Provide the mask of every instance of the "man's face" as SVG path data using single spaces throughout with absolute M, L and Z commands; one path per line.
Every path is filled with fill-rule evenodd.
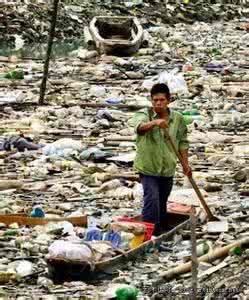
M 153 108 L 156 113 L 161 113 L 165 111 L 167 109 L 170 102 L 169 100 L 164 93 L 159 93 L 152 96 L 152 102 Z

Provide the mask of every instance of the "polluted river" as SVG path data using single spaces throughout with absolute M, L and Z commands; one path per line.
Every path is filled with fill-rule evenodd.
M 165 299 L 193 299 L 193 283 L 197 284 L 198 299 L 248 299 L 249 261 L 249 214 L 249 46 L 249 17 L 241 14 L 228 19 L 229 10 L 224 10 L 224 20 L 195 20 L 195 14 L 187 16 L 194 21 L 190 22 L 178 16 L 177 23 L 165 22 L 164 18 L 149 11 L 150 5 L 147 1 L 126 1 L 123 6 L 115 3 L 85 3 L 61 4 L 60 10 L 66 13 L 64 28 L 60 16 L 51 56 L 44 103 L 39 103 L 40 89 L 47 49 L 46 41 L 32 42 L 28 37 L 30 32 L 21 17 L 21 9 L 29 6 L 29 0 L 21 7 L 19 2 L 5 3 L 0 2 L 3 9 L 2 18 L 6 27 L 5 40 L 0 42 L 0 140 L 5 146 L 0 152 L 0 299 Z M 169 108 L 181 113 L 188 131 L 189 159 L 194 179 L 212 214 L 218 217 L 218 221 L 210 220 L 196 193 L 178 163 L 173 188 L 167 203 L 168 210 L 173 226 L 164 236 L 155 237 L 150 226 L 135 218 L 141 215 L 143 204 L 143 188 L 138 174 L 134 171 L 133 164 L 136 153 L 136 134 L 129 120 L 139 111 L 151 107 L 150 90 L 158 82 L 167 84 L 173 96 Z M 147 43 L 130 56 L 110 55 L 88 48 L 83 36 L 83 27 L 89 23 L 84 14 L 84 9 L 96 8 L 89 16 L 101 15 L 101 8 L 112 15 L 138 15 Z M 188 10 L 188 0 L 181 4 L 167 4 L 167 14 Z M 196 279 L 190 267 L 193 260 L 193 235 L 195 236 L 198 265 Z M 42 19 L 41 9 L 45 10 L 51 2 L 41 1 L 35 7 Z M 32 145 L 33 149 L 22 151 L 19 138 Z M 71 40 L 67 40 L 70 21 L 72 25 Z M 44 26 L 49 28 L 48 20 L 43 19 Z M 215 11 L 219 4 L 214 4 L 211 11 Z M 35 27 L 38 20 L 32 19 Z

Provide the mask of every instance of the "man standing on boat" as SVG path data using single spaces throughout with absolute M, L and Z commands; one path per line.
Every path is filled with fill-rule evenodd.
M 138 111 L 130 121 L 129 119 L 129 124 L 134 127 L 137 137 L 136 141 L 137 151 L 134 166 L 135 170 L 139 173 L 144 192 L 144 204 L 142 213 L 143 221 L 155 224 L 154 235 L 159 235 L 169 229 L 166 216 L 166 210 L 167 200 L 171 192 L 173 185 L 173 179 L 176 168 L 177 158 L 171 146 L 164 135 L 165 129 L 168 131 L 171 138 L 182 158 L 184 162 L 184 174 L 188 176 L 192 176 L 192 171 L 188 162 L 188 151 L 187 128 L 184 122 L 183 116 L 179 113 L 168 108 L 171 99 L 169 89 L 167 85 L 158 83 L 152 87 L 151 92 L 152 108 L 145 109 Z

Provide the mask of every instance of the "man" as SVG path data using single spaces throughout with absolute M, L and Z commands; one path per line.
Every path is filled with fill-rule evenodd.
M 134 127 L 137 137 L 136 141 L 137 151 L 134 166 L 135 170 L 139 173 L 144 192 L 144 204 L 142 213 L 143 221 L 155 224 L 154 235 L 159 235 L 169 229 L 166 217 L 166 208 L 167 200 L 171 192 L 173 184 L 173 177 L 175 173 L 177 158 L 164 134 L 166 128 L 171 137 L 184 162 L 184 174 L 192 177 L 192 172 L 188 162 L 188 149 L 189 145 L 187 139 L 187 128 L 181 114 L 168 108 L 170 101 L 170 92 L 168 86 L 164 84 L 155 84 L 151 89 L 152 108 L 144 109 L 135 114 L 133 118 L 129 120 L 129 124 Z

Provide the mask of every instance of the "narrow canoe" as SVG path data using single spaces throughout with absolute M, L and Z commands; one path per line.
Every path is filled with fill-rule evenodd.
M 83 280 L 87 280 L 93 278 L 97 275 L 106 273 L 111 274 L 115 270 L 121 266 L 124 266 L 128 261 L 136 259 L 138 257 L 140 257 L 147 252 L 156 245 L 158 246 L 163 241 L 171 240 L 175 233 L 179 232 L 179 230 L 187 228 L 189 225 L 189 214 L 167 213 L 167 217 L 169 225 L 173 228 L 169 231 L 152 240 L 148 240 L 137 247 L 133 249 L 124 252 L 110 259 L 103 260 L 91 265 L 86 263 L 74 261 L 68 261 L 60 259 L 47 259 L 50 277 L 54 280 L 55 283 L 60 283 L 66 281 Z

